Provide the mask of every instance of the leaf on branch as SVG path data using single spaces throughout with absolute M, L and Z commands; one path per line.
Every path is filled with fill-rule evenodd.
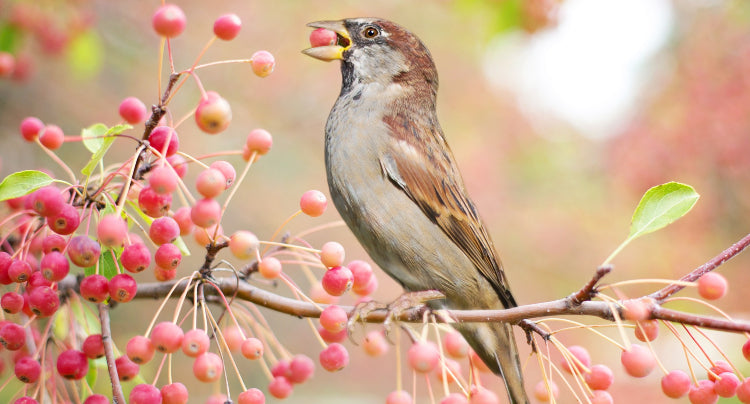
M 100 162 L 118 135 L 124 131 L 133 127 L 127 124 L 120 124 L 109 128 L 103 124 L 99 123 L 83 129 L 81 134 L 85 147 L 93 154 L 90 160 L 87 164 L 81 171 L 85 176 L 89 176 Z
M 53 182 L 53 179 L 45 173 L 34 170 L 28 170 L 13 173 L 7 176 L 0 184 L 0 201 L 16 198 L 30 193 Z
M 643 196 L 632 217 L 629 238 L 633 239 L 660 229 L 672 223 L 690 211 L 700 197 L 691 186 L 676 182 L 669 182 L 649 189 Z

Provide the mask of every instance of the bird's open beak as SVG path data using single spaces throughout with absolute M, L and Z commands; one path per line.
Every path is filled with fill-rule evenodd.
M 336 44 L 332 45 L 309 48 L 302 51 L 305 54 L 314 58 L 325 61 L 339 60 L 343 58 L 343 52 L 351 46 L 351 39 L 342 19 L 339 21 L 320 21 L 308 23 L 307 26 L 314 28 L 322 28 L 334 31 L 337 35 L 338 40 Z

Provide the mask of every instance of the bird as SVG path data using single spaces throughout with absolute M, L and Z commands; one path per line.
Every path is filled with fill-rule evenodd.
M 308 27 L 326 29 L 337 33 L 334 44 L 303 49 L 304 54 L 323 61 L 340 60 L 342 87 L 325 125 L 325 164 L 330 195 L 339 214 L 373 261 L 408 292 L 438 290 L 445 298 L 428 303 L 433 307 L 452 309 L 503 309 L 517 306 L 502 265 L 491 238 L 466 190 L 460 171 L 437 118 L 436 103 L 438 88 L 437 70 L 429 50 L 417 36 L 396 23 L 381 18 L 352 18 L 311 22 Z M 485 364 L 504 380 L 510 403 L 528 403 L 518 351 L 510 323 L 452 323 Z

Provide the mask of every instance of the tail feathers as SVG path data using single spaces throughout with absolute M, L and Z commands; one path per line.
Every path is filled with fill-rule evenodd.
M 528 404 L 529 400 L 525 391 L 519 356 L 511 324 L 502 323 L 460 323 L 454 324 L 482 360 L 494 373 L 503 378 L 511 404 Z

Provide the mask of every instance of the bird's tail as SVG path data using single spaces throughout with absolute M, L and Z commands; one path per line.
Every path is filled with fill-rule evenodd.
M 458 323 L 454 325 L 461 333 L 482 360 L 494 373 L 503 378 L 511 404 L 528 404 L 529 400 L 526 394 L 518 351 L 513 333 L 512 326 L 506 323 Z

